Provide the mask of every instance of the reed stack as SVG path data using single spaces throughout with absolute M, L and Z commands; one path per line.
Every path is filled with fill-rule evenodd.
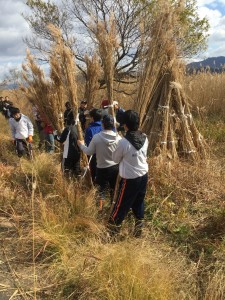
M 149 136 L 149 149 L 151 153 L 175 159 L 182 157 L 193 160 L 200 158 L 206 158 L 206 142 L 198 130 L 193 119 L 187 97 L 183 89 L 184 69 L 184 65 L 181 59 L 181 51 L 178 41 L 182 35 L 182 31 L 179 28 L 179 18 L 180 10 L 184 7 L 181 5 L 176 6 L 167 1 L 163 0 L 156 4 L 161 6 L 157 14 L 153 18 L 149 41 L 143 49 L 143 66 L 140 73 L 138 95 L 135 105 L 135 109 L 140 113 L 141 125 L 141 129 Z

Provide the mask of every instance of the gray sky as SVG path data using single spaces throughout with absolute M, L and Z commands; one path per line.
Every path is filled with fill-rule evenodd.
M 0 20 L 0 80 L 2 80 L 9 69 L 14 68 L 20 68 L 22 62 L 23 62 L 26 55 L 26 46 L 23 42 L 23 38 L 29 35 L 30 32 L 29 27 L 21 15 L 22 13 L 26 13 L 27 8 L 25 4 L 26 0 L 0 0 L 1 15 Z M 197 0 L 199 8 L 199 15 L 202 17 L 207 16 L 211 26 L 208 50 L 195 60 L 200 60 L 210 56 L 210 57 L 217 56 L 225 56 L 225 0 Z

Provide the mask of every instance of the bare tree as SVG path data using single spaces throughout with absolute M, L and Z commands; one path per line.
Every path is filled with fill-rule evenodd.
M 121 83 L 132 84 L 136 81 L 140 60 L 143 55 L 143 46 L 150 38 L 150 31 L 151 21 L 155 14 L 155 0 L 59 0 L 56 5 L 54 0 L 46 2 L 43 0 L 28 0 L 27 3 L 31 10 L 31 14 L 25 17 L 33 32 L 33 38 L 25 39 L 25 41 L 31 49 L 39 50 L 42 54 L 42 59 L 46 59 L 45 54 L 49 52 L 49 48 L 51 41 L 51 36 L 47 28 L 47 23 L 52 23 L 62 30 L 64 41 L 76 54 L 76 58 L 77 66 L 86 78 L 87 72 L 84 58 L 86 54 L 93 56 L 97 43 L 92 24 L 93 22 L 105 24 L 105 29 L 108 30 L 107 25 L 110 17 L 113 13 L 115 21 L 117 34 L 118 46 L 115 51 L 114 72 L 114 80 Z M 180 15 L 180 26 L 185 26 L 186 32 L 179 41 L 183 48 L 182 55 L 191 55 L 199 51 L 205 44 L 205 37 L 204 33 L 207 29 L 208 24 L 205 19 L 200 19 L 196 13 L 195 0 L 186 1 L 185 7 Z M 180 4 L 183 1 L 173 0 L 167 0 L 174 5 Z M 100 87 L 105 86 L 105 78 L 99 78 Z

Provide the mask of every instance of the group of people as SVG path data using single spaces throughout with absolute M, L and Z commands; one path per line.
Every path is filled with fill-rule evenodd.
M 82 150 L 89 158 L 89 163 L 92 179 L 98 190 L 97 205 L 101 212 L 107 197 L 108 190 L 113 207 L 108 222 L 108 226 L 109 232 L 113 235 L 119 232 L 121 224 L 128 213 L 131 209 L 135 217 L 135 224 L 134 235 L 137 237 L 141 235 L 144 215 L 144 201 L 148 179 L 147 175 L 148 171 L 147 156 L 148 140 L 145 134 L 139 131 L 139 116 L 134 110 L 124 110 L 118 106 L 118 102 L 114 102 L 114 106 L 116 114 L 116 124 L 113 117 L 109 113 L 106 101 L 102 103 L 101 109 L 93 108 L 87 113 L 87 102 L 82 100 L 79 110 L 79 117 L 82 128 L 84 132 L 84 139 L 78 139 L 78 135 L 72 108 L 69 102 L 65 103 L 64 122 L 65 127 L 60 135 L 54 133 L 51 127 L 53 138 L 64 145 L 62 167 L 64 174 L 70 177 L 76 177 L 81 175 L 80 157 Z M 29 157 L 30 153 L 29 146 L 32 142 L 34 131 L 32 123 L 28 117 L 22 114 L 18 108 L 11 107 L 9 122 L 17 152 L 19 157 L 25 154 Z M 120 180 L 117 194 L 113 197 L 118 175 Z M 38 113 L 36 110 L 36 123 L 38 128 L 39 123 L 44 121 L 38 118 Z M 90 122 L 91 123 L 87 124 L 87 114 Z M 118 130 L 123 133 L 118 135 Z M 46 126 L 51 124 L 45 122 Z M 43 128 L 41 127 L 39 131 L 39 134 Z M 115 203 L 112 203 L 114 197 Z

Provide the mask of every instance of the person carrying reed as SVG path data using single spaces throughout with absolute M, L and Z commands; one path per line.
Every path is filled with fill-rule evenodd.
M 138 130 L 139 126 L 139 117 L 136 111 L 128 110 L 124 114 L 124 124 L 126 135 L 120 140 L 116 149 L 112 154 L 112 158 L 115 163 L 119 164 L 119 174 L 121 178 L 119 185 L 118 193 L 108 222 L 108 228 L 111 235 L 114 235 L 120 231 L 121 224 L 131 208 L 135 218 L 134 236 L 138 237 L 141 236 L 144 216 L 144 200 L 146 192 L 148 177 L 148 168 L 147 157 L 148 141 L 147 136 Z
M 97 161 L 96 180 L 96 184 L 98 188 L 99 196 L 98 195 L 99 205 L 99 210 L 102 210 L 105 199 L 106 193 L 109 187 L 110 192 L 111 202 L 113 198 L 113 192 L 115 188 L 119 167 L 118 163 L 114 162 L 112 159 L 112 154 L 116 148 L 118 143 L 121 138 L 114 130 L 114 121 L 112 115 L 105 115 L 102 120 L 103 130 L 99 134 L 94 135 L 88 147 L 84 145 L 84 141 L 78 140 L 78 144 L 83 152 L 90 156 L 91 155 L 96 154 Z

